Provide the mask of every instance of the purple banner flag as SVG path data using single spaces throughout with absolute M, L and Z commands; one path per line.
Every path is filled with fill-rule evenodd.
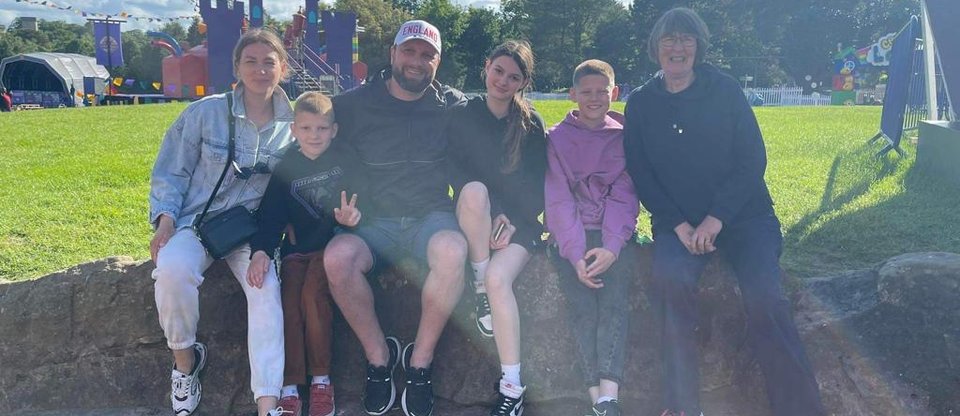
M 96 56 L 97 63 L 108 68 L 120 66 L 124 65 L 122 49 L 120 26 L 120 22 L 106 21 L 99 21 L 94 21 L 94 32 Z

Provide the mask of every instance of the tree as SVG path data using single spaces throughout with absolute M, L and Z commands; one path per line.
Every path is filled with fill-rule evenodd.
M 468 52 L 459 45 L 459 39 L 464 29 L 465 19 L 465 12 L 452 4 L 449 0 L 425 0 L 421 3 L 416 17 L 431 23 L 440 31 L 442 43 L 442 55 L 441 64 L 438 70 L 437 78 L 451 85 L 463 85 L 465 77 L 464 57 Z
M 110 70 L 114 76 L 141 81 L 148 83 L 162 80 L 161 62 L 166 53 L 162 48 L 151 46 L 149 37 L 141 30 L 123 31 L 122 43 L 125 65 Z
M 482 90 L 484 86 L 481 74 L 486 57 L 491 50 L 503 40 L 501 34 L 501 21 L 499 15 L 490 9 L 470 8 L 466 12 L 464 29 L 459 38 L 458 45 L 461 52 L 457 58 L 464 67 L 464 81 L 462 85 L 464 90 Z
M 415 15 L 419 12 L 420 8 L 424 2 L 424 0 L 391 0 L 391 2 L 395 8 L 406 12 L 412 15 Z
M 637 68 L 639 60 L 645 60 L 646 49 L 641 47 L 631 35 L 631 22 L 628 14 L 620 11 L 605 16 L 593 35 L 591 47 L 587 49 L 585 59 L 599 59 L 608 63 L 613 67 L 616 79 L 618 84 L 628 83 L 636 85 L 633 81 L 638 78 Z M 621 91 L 622 95 L 630 91 Z M 572 79 L 566 82 L 571 83 Z
M 159 31 L 168 35 L 174 38 L 178 43 L 182 44 L 186 42 L 188 43 L 188 34 L 182 25 L 178 22 L 173 21 L 167 23 L 163 25 Z
M 201 20 L 199 17 L 195 17 L 192 21 L 190 26 L 188 27 L 186 39 L 188 43 L 192 46 L 196 46 L 201 44 L 206 38 L 205 34 L 200 33 L 200 28 Z
M 352 10 L 357 14 L 358 24 L 364 28 L 364 32 L 359 34 L 359 50 L 361 59 L 368 65 L 371 74 L 389 66 L 389 50 L 392 45 L 397 30 L 403 22 L 410 19 L 410 14 L 394 7 L 388 2 L 381 0 L 336 0 L 335 9 L 340 10 Z
M 883 0 L 839 2 L 830 2 L 823 0 L 805 0 L 800 4 L 792 5 L 785 26 L 787 31 L 792 36 L 785 36 L 782 43 L 783 65 L 786 72 L 795 79 L 801 79 L 810 74 L 816 82 L 829 82 L 834 72 L 832 65 L 832 56 L 838 45 L 864 47 L 876 41 L 881 35 L 899 30 L 908 21 L 910 14 L 919 14 L 919 4 L 917 0 Z
M 7 57 L 23 53 L 37 52 L 38 48 L 34 42 L 22 38 L 13 33 L 9 32 L 5 34 L 0 34 L 0 60 Z
M 264 13 L 264 23 L 263 27 L 273 31 L 282 37 L 283 33 L 291 22 L 292 18 L 288 19 L 280 19 L 274 18 L 270 13 Z M 329 6 L 322 2 L 319 9 L 322 10 L 326 9 Z
M 606 17 L 626 12 L 616 0 L 505 0 L 502 4 L 508 29 L 527 36 L 538 58 L 537 62 L 539 77 L 534 81 L 537 89 L 554 89 L 567 87 L 574 66 L 582 61 L 587 51 L 592 45 L 593 35 Z

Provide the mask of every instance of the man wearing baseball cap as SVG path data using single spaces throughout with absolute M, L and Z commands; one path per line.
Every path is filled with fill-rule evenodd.
M 361 87 L 334 98 L 334 109 L 339 127 L 336 144 L 347 146 L 364 165 L 366 192 L 358 196 L 365 216 L 359 225 L 338 235 L 326 246 L 324 262 L 333 297 L 363 347 L 368 363 L 363 405 L 368 414 L 381 415 L 391 410 L 397 395 L 393 381 L 393 369 L 401 362 L 406 374 L 406 384 L 400 401 L 406 416 L 430 416 L 433 410 L 431 367 L 437 342 L 462 292 L 467 245 L 453 212 L 445 169 L 447 147 L 446 126 L 448 109 L 465 103 L 462 93 L 435 80 L 442 49 L 441 36 L 436 27 L 422 20 L 411 20 L 401 26 L 390 49 L 390 68 L 382 71 Z M 375 313 L 372 290 L 366 276 L 373 279 L 384 266 L 406 256 L 413 257 L 430 268 L 427 276 L 414 278 L 421 286 L 421 313 L 415 341 L 403 347 L 396 338 L 385 336 Z

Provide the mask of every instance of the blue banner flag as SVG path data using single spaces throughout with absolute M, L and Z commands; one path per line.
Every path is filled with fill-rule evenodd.
M 122 49 L 120 26 L 120 22 L 104 21 L 94 21 L 94 37 L 97 63 L 108 68 L 120 66 L 124 65 Z
M 887 86 L 885 93 L 881 119 L 881 131 L 886 137 L 890 145 L 895 149 L 899 149 L 899 144 L 902 137 L 904 116 L 907 104 L 912 65 L 919 26 L 918 17 L 912 16 L 909 22 L 902 28 L 893 44 L 891 51 L 891 62 L 889 68 Z

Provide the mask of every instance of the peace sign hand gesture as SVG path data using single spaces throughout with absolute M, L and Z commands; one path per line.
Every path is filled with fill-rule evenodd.
M 361 214 L 360 210 L 356 208 L 357 199 L 357 195 L 353 194 L 349 202 L 349 204 L 346 198 L 346 191 L 341 191 L 341 206 L 338 208 L 334 207 L 334 215 L 337 222 L 342 225 L 349 227 L 353 227 L 357 225 L 361 218 Z

